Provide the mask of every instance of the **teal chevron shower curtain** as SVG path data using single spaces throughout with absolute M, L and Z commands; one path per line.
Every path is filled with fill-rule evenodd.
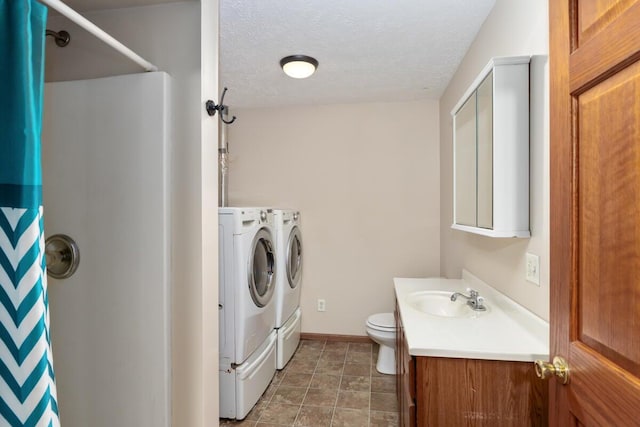
M 60 426 L 59 420 L 49 332 L 49 317 L 46 287 L 40 158 L 43 90 L 44 86 L 44 45 L 47 8 L 34 0 L 0 0 L 0 324 L 0 426 Z

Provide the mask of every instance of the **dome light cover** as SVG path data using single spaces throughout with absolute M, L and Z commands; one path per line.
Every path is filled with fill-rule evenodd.
M 300 79 L 310 77 L 315 71 L 318 66 L 318 61 L 314 58 L 304 55 L 292 55 L 281 59 L 280 64 L 285 74 L 293 78 Z

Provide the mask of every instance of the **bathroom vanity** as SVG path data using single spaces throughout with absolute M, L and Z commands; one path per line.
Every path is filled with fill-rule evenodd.
M 462 280 L 439 279 L 395 279 L 396 305 L 396 372 L 401 426 L 547 426 L 548 391 L 546 383 L 536 378 L 533 360 L 548 358 L 548 324 L 465 271 Z M 468 293 L 467 288 L 475 289 L 485 297 L 486 312 L 474 312 L 461 297 L 456 303 L 446 299 L 454 292 Z

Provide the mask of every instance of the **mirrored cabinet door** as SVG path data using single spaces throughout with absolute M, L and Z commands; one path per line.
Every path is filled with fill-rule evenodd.
M 476 93 L 477 95 L 477 227 L 493 229 L 493 71 L 484 80 L 478 88 Z
M 452 228 L 459 230 L 491 237 L 510 238 L 514 237 L 523 238 L 530 237 L 529 220 L 529 56 L 516 57 L 493 58 L 477 77 L 451 112 L 453 118 L 454 198 L 454 214 Z
M 459 111 L 455 118 L 455 202 L 456 206 L 455 211 L 455 222 L 459 224 L 474 226 L 476 225 L 476 178 L 477 174 L 476 167 L 476 94 L 474 93 L 466 102 Z

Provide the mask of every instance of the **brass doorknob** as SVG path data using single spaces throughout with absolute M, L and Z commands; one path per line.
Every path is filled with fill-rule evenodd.
M 563 384 L 567 384 L 569 381 L 569 373 L 570 369 L 565 359 L 561 357 L 557 356 L 553 358 L 553 363 L 546 362 L 541 360 L 537 360 L 534 362 L 536 375 L 541 379 L 546 379 L 553 375 L 559 377 Z

